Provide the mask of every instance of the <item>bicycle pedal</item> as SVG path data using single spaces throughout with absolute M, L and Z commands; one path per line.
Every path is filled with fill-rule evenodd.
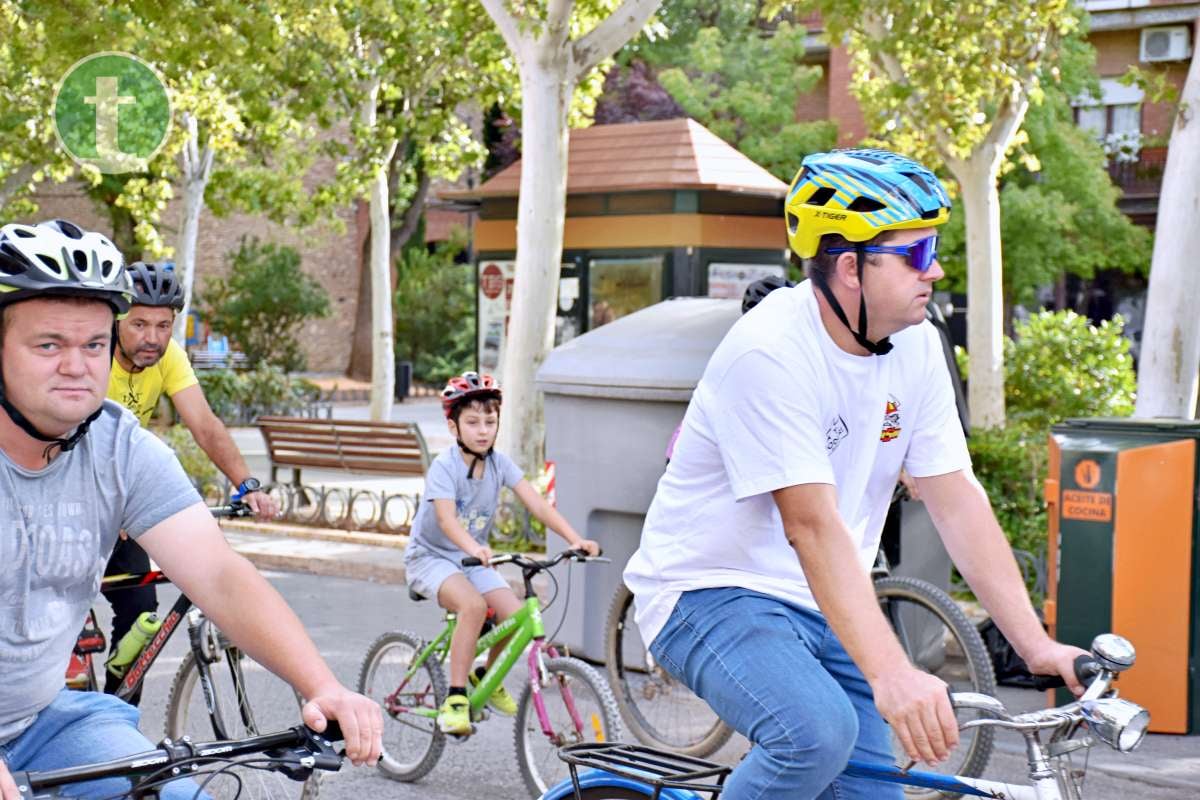
M 477 727 L 473 724 L 469 733 L 459 734 L 447 734 L 447 739 L 453 742 L 461 743 L 466 741 L 477 732 Z
M 485 707 L 471 713 L 471 719 L 473 723 L 486 721 L 490 716 L 490 711 Z

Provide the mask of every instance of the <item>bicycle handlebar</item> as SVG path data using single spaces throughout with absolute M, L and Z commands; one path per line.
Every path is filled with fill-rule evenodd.
M 273 764 L 269 768 L 278 770 L 294 780 L 303 780 L 314 770 L 336 771 L 340 769 L 343 756 L 333 750 L 332 743 L 344 739 L 338 723 L 330 721 L 325 731 L 320 734 L 302 724 L 283 731 L 236 740 L 224 740 L 194 744 L 186 737 L 179 741 L 164 739 L 157 749 L 106 762 L 54 770 L 13 772 L 12 776 L 23 797 L 33 800 L 47 795 L 34 795 L 35 791 L 110 777 L 168 779 L 187 776 L 188 772 L 174 767 L 224 762 L 234 763 L 242 755 L 265 754 Z
M 248 504 L 241 500 L 233 500 L 227 505 L 208 508 L 214 518 L 246 517 L 253 515 L 253 511 Z
M 489 566 L 495 566 L 506 563 L 512 563 L 535 572 L 546 570 L 567 559 L 583 563 L 590 562 L 611 563 L 611 559 L 600 556 L 589 556 L 584 551 L 576 549 L 567 549 L 546 560 L 530 559 L 521 554 L 513 553 L 507 553 L 495 556 L 489 560 Z M 460 560 L 463 567 L 482 566 L 482 562 L 479 558 L 469 556 Z
M 1117 674 L 1104 666 L 1092 655 L 1080 655 L 1075 659 L 1074 668 L 1077 680 L 1086 687 L 1085 693 L 1079 699 L 1061 706 L 1013 715 L 1009 714 L 1003 704 L 993 696 L 974 693 L 951 693 L 951 704 L 956 709 L 971 709 L 983 712 L 990 716 L 969 720 L 959 727 L 964 730 L 975 727 L 1001 727 L 1022 731 L 1028 731 L 1055 728 L 1084 720 L 1086 716 L 1085 703 L 1103 697 L 1108 693 Z M 1060 676 L 1038 676 L 1040 689 L 1065 687 L 1065 681 Z

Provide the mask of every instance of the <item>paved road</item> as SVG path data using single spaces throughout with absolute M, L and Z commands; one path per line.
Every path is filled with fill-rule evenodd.
M 427 636 L 438 630 L 440 615 L 434 607 L 413 604 L 402 590 L 392 586 L 350 579 L 272 572 L 267 575 L 306 622 L 321 651 L 343 682 L 354 685 L 365 648 L 379 633 L 399 626 Z M 347 768 L 328 779 L 321 796 L 330 800 L 359 800 L 384 796 L 401 800 L 458 800 L 462 798 L 494 798 L 498 800 L 523 800 L 526 796 L 516 765 L 512 721 L 495 716 L 480 726 L 479 733 L 466 743 L 448 745 L 444 755 L 431 774 L 417 784 L 400 784 L 385 780 L 370 768 Z M 1200 739 L 1152 736 L 1142 750 L 1129 757 L 1098 751 L 1093 755 L 1085 795 L 1090 800 L 1164 800 L 1196 796 L 1195 790 L 1186 788 L 1200 767 Z M 171 678 L 184 650 L 183 636 L 175 635 L 153 670 L 145 693 L 143 729 L 154 741 L 161 737 L 164 708 Z M 1024 761 L 1017 739 L 1000 740 L 988 777 L 1018 781 L 1024 776 Z M 1005 689 L 1004 700 L 1012 708 L 1038 707 L 1040 694 Z M 734 740 L 719 755 L 722 760 L 734 763 L 745 750 L 744 740 Z M 509 690 L 517 690 L 526 671 L 519 666 L 509 680 Z M 292 724 L 287 708 L 277 709 L 280 728 Z M 174 600 L 173 591 L 167 586 L 160 596 L 164 603 Z M 1120 769 L 1128 769 L 1133 775 L 1122 778 Z M 102 603 L 96 609 L 105 616 Z

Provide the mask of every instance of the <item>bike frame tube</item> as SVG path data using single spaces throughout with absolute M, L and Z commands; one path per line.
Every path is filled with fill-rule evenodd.
M 144 680 L 146 672 L 156 659 L 167 641 L 192 607 L 192 603 L 186 595 L 181 594 L 164 619 L 162 625 L 145 647 L 139 656 L 127 671 L 115 694 L 119 699 L 126 700 L 136 692 Z M 146 585 L 140 583 L 131 585 Z
M 456 627 L 457 620 L 455 614 L 447 615 L 446 625 L 440 634 L 422 650 L 411 666 L 398 687 L 385 700 L 384 706 L 390 713 L 394 711 L 398 713 L 411 713 L 436 719 L 438 709 L 421 709 L 393 708 L 395 697 L 400 694 L 428 658 L 434 658 L 439 662 L 443 661 L 448 654 L 450 640 Z
M 539 649 L 541 641 L 545 634 L 538 599 L 530 596 L 523 604 L 520 609 L 479 639 L 476 646 L 476 656 L 481 655 L 503 640 L 509 639 L 499 657 L 491 666 L 469 696 L 471 711 L 477 711 L 482 708 L 495 690 L 511 670 L 532 640 L 536 642 L 530 657 Z M 530 673 L 536 686 L 536 669 Z
M 972 796 L 1013 800 L 1061 800 L 1054 780 L 1038 781 L 1036 786 L 1018 785 L 980 779 L 916 771 L 905 771 L 894 765 L 883 765 L 850 760 L 844 774 L 873 781 L 895 783 L 911 786 L 936 789 L 941 791 Z M 1046 793 L 1048 787 L 1053 793 Z

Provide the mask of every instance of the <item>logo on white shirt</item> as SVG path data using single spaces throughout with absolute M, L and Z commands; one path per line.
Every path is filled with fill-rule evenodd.
M 887 442 L 895 440 L 901 434 L 900 419 L 900 403 L 894 396 L 889 394 L 887 402 L 885 406 L 885 413 L 882 426 L 880 440 L 882 442 Z
M 848 427 L 842 417 L 838 416 L 826 431 L 826 448 L 828 454 L 832 454 L 836 449 L 840 443 L 849 433 Z

